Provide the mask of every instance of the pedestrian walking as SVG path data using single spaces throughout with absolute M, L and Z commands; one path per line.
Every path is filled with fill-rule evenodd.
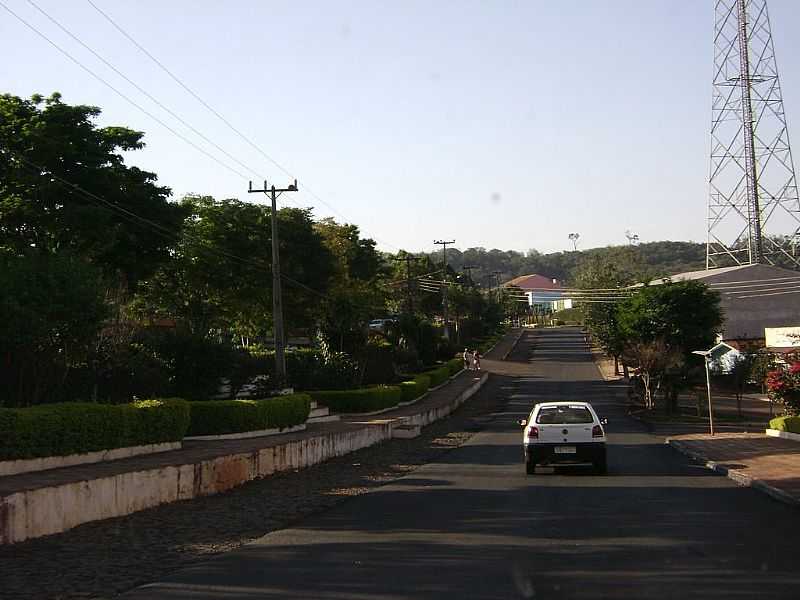
M 468 371 L 471 367 L 471 365 L 470 354 L 468 348 L 465 348 L 463 352 L 464 369 Z
M 472 353 L 475 370 L 480 371 L 481 367 L 480 362 L 481 356 L 478 350 L 477 349 Z

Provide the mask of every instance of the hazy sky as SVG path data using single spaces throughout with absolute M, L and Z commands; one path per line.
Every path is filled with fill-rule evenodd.
M 694 0 L 574 0 L 511 2 L 328 2 L 92 0 L 132 36 L 261 149 L 299 179 L 301 189 L 288 204 L 314 206 L 315 214 L 356 223 L 384 249 L 432 250 L 434 238 L 456 239 L 456 246 L 549 251 L 569 248 L 568 232 L 580 232 L 580 248 L 623 243 L 628 228 L 644 240 L 705 240 L 714 2 Z M 156 172 L 177 198 L 188 192 L 256 201 L 246 193 L 248 178 L 284 184 L 289 178 L 185 92 L 83 0 L 36 0 L 37 4 L 136 83 L 252 170 L 236 165 L 142 95 L 23 0 L 0 0 L 126 95 L 244 175 L 236 175 L 192 148 L 79 68 L 0 7 L 0 91 L 25 97 L 59 91 L 65 102 L 93 104 L 104 109 L 99 123 L 125 125 L 146 132 L 147 149 L 129 155 L 128 162 Z M 769 7 L 790 132 L 800 140 L 800 5 L 794 0 L 770 0 Z M 337 212 L 301 190 L 306 185 Z

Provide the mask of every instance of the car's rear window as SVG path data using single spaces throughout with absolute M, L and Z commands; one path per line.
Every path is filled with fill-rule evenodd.
M 555 406 L 553 407 L 545 407 L 541 408 L 538 414 L 536 422 L 540 424 L 573 424 L 590 423 L 594 421 L 589 410 L 583 406 Z

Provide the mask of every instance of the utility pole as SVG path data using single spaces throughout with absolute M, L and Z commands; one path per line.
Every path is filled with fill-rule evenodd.
M 406 264 L 406 282 L 407 292 L 408 310 L 409 314 L 413 314 L 414 310 L 413 303 L 412 282 L 410 266 L 412 262 L 425 260 L 425 257 L 415 257 L 413 254 L 405 253 L 403 256 L 394 257 L 393 260 L 403 262 Z
M 470 283 L 470 285 L 474 287 L 474 282 L 471 275 L 471 271 L 476 268 L 474 265 L 463 265 L 462 270 L 466 272 L 468 278 Z
M 294 183 L 283 189 L 278 189 L 273 185 L 269 188 L 265 179 L 263 189 L 253 189 L 251 180 L 249 184 L 248 193 L 263 193 L 271 198 L 271 227 L 272 249 L 273 309 L 273 321 L 275 352 L 275 371 L 278 384 L 282 386 L 286 383 L 286 368 L 284 338 L 284 328 L 282 306 L 281 281 L 279 251 L 279 243 L 277 223 L 277 199 L 283 192 L 296 192 L 298 188 L 296 178 Z
M 442 284 L 443 317 L 444 323 L 444 336 L 448 341 L 450 338 L 449 334 L 448 319 L 447 292 L 446 277 L 447 264 L 446 251 L 447 245 L 451 245 L 455 243 L 455 241 L 434 240 L 434 244 L 443 246 L 443 261 Z
M 503 273 L 500 271 L 493 271 L 492 273 L 494 277 L 497 294 L 497 301 L 499 305 L 501 301 L 500 275 Z

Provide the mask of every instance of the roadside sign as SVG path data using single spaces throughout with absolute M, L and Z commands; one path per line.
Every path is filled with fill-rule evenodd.
M 794 327 L 765 328 L 765 340 L 767 348 L 779 348 L 800 347 L 800 326 Z

